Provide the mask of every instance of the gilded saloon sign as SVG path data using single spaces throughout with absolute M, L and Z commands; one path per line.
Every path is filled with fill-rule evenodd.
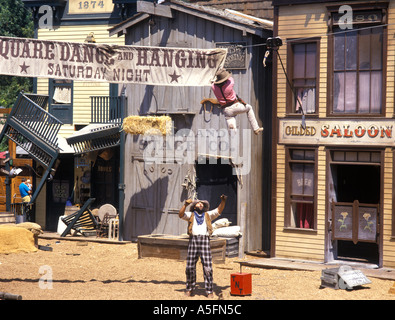
M 334 119 L 312 120 L 307 120 L 304 129 L 301 125 L 301 120 L 289 119 L 279 119 L 279 144 L 297 144 L 320 145 L 363 145 L 386 146 L 394 146 L 393 127 L 393 121 L 377 119 L 378 120 L 338 120 Z

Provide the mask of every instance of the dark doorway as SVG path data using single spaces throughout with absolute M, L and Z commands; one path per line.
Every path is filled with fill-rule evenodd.
M 74 154 L 66 154 L 59 156 L 60 163 L 57 169 L 52 181 L 47 182 L 47 186 L 46 190 L 47 198 L 46 223 L 45 230 L 50 231 L 57 231 L 59 217 L 64 215 L 65 210 L 66 202 L 71 196 L 73 191 L 74 167 Z
M 363 242 L 359 242 L 355 245 L 352 241 L 338 240 L 338 252 L 337 259 L 340 260 L 365 263 L 379 264 L 378 244 L 374 243 Z
M 356 165 L 341 164 L 337 165 L 332 165 L 332 171 L 337 202 L 346 203 L 352 203 L 356 200 L 363 204 L 379 204 L 380 200 L 380 189 L 381 183 L 380 176 L 380 166 L 376 165 Z M 334 245 L 336 254 L 335 255 L 336 259 L 341 260 L 357 262 L 379 264 L 379 247 L 377 243 L 358 241 L 356 244 L 351 241 L 341 240 L 337 240 Z
M 232 167 L 228 164 L 224 164 L 218 163 L 220 160 L 215 164 L 211 164 L 207 162 L 206 164 L 196 164 L 197 188 L 197 199 L 209 201 L 211 210 L 215 208 L 220 204 L 220 196 L 223 194 L 228 197 L 225 208 L 220 218 L 227 218 L 232 224 L 230 225 L 237 225 L 237 176 L 233 174 Z
M 352 202 L 357 199 L 360 203 L 373 204 L 377 204 L 380 200 L 380 166 L 366 165 L 337 165 L 337 202 Z
M 118 191 L 120 163 L 119 160 L 119 147 L 113 147 L 102 152 L 98 155 L 95 163 L 92 169 L 91 190 L 91 196 L 96 199 L 95 202 L 95 206 L 99 207 L 105 204 L 110 204 L 117 208 L 119 204 L 119 195 Z

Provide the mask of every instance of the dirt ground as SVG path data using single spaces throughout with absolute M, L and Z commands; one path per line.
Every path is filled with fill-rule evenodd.
M 148 258 L 138 259 L 137 243 L 119 244 L 112 244 L 49 239 L 39 239 L 39 245 L 50 246 L 54 251 L 45 251 L 41 250 L 31 253 L 0 254 L 0 291 L 21 295 L 24 300 L 206 300 L 205 294 L 202 267 L 198 261 L 197 278 L 198 288 L 194 297 L 185 297 L 185 261 L 156 258 Z M 225 264 L 214 264 L 215 300 L 379 300 L 395 300 L 395 294 L 389 293 L 389 289 L 394 285 L 394 281 L 371 278 L 372 283 L 353 290 L 336 290 L 329 288 L 321 288 L 321 271 L 294 271 L 243 267 L 242 271 L 252 273 L 252 294 L 248 296 L 234 296 L 230 294 L 230 274 L 240 271 L 239 258 L 227 258 Z M 246 256 L 247 261 L 254 258 L 250 256 Z

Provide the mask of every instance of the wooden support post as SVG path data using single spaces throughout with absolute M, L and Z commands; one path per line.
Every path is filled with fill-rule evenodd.
M 242 234 L 242 235 L 239 240 L 239 253 L 238 257 L 240 258 L 244 258 L 244 252 L 246 241 L 245 242 L 246 236 L 246 213 L 247 203 L 243 202 L 242 204 L 241 202 L 240 221 L 239 220 L 240 230 Z

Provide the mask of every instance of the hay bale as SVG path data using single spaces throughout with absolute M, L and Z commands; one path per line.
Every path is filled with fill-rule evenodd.
M 167 116 L 127 116 L 123 122 L 122 129 L 127 133 L 135 135 L 135 134 L 164 135 L 171 133 L 172 123 L 171 117 Z
M 27 229 L 19 227 L 15 225 L 2 225 L 0 228 L 0 254 L 4 254 L 24 252 L 35 252 L 39 249 L 35 245 L 35 238 L 34 240 L 35 235 Z
M 31 222 L 25 222 L 14 225 L 17 227 L 24 228 L 28 230 L 34 234 L 34 235 L 38 235 L 43 234 L 43 232 L 41 227 L 39 224 Z

